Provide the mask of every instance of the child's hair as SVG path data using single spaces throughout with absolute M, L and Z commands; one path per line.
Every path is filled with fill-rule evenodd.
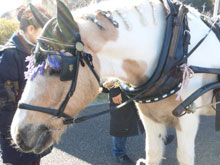
M 31 11 L 30 7 L 28 7 L 23 5 L 18 8 L 17 9 L 17 18 L 20 23 L 20 29 L 24 31 L 24 33 L 29 25 L 33 25 L 35 28 L 39 28 L 40 27 L 33 15 Z M 51 17 L 48 13 L 44 8 L 40 6 L 36 6 L 36 8 L 46 16 L 49 18 L 51 18 Z

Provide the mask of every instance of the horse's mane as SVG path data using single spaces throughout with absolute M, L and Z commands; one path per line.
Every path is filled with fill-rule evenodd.
M 155 5 L 161 3 L 160 0 L 122 0 L 104 0 L 99 3 L 91 3 L 87 6 L 80 8 L 79 8 L 71 12 L 74 13 L 74 16 L 82 16 L 92 14 L 96 14 L 97 11 L 100 10 L 113 12 L 120 9 L 127 10 L 134 8 L 135 6 L 139 6 L 149 3 L 147 4 Z M 190 5 L 191 4 L 187 5 L 185 3 L 185 5 L 189 10 L 189 12 L 193 15 L 197 17 L 201 17 L 201 13 L 195 8 Z M 183 2 L 178 2 L 181 3 Z
M 113 13 L 119 11 L 120 11 L 120 14 L 125 15 L 126 15 L 128 11 L 133 9 L 136 7 L 141 7 L 145 5 L 149 5 L 153 8 L 159 5 L 161 5 L 161 1 L 159 0 L 117 0 L 104 0 L 99 3 L 90 3 L 88 6 L 76 9 L 77 10 L 72 11 L 74 18 L 84 18 L 91 15 L 94 16 L 97 14 L 97 11 L 107 11 L 111 13 Z M 190 16 L 189 19 L 196 19 L 200 18 L 202 14 L 195 8 L 189 5 L 184 5 L 188 8 Z M 177 0 L 178 3 L 183 3 L 181 2 L 180 2 Z M 153 17 L 155 16 L 153 15 L 152 15 Z
M 73 13 L 74 17 L 81 17 L 89 15 L 95 15 L 97 11 L 101 10 L 104 11 L 108 11 L 112 13 L 117 10 L 127 11 L 128 10 L 132 9 L 137 6 L 145 5 L 150 3 L 152 5 L 162 3 L 158 0 L 122 0 L 105 0 L 98 3 L 92 3 L 85 7 L 79 8 L 73 11 L 72 10 L 72 15 Z
M 196 17 L 200 17 L 201 15 L 202 14 L 198 11 L 199 10 L 195 8 L 190 5 L 185 5 L 188 9 L 190 14 L 191 14 Z

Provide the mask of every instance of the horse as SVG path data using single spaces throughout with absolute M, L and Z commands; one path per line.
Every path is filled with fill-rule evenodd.
M 66 117 L 74 117 L 89 104 L 92 102 L 99 93 L 99 83 L 97 76 L 101 79 L 107 79 L 116 78 L 134 87 L 138 87 L 150 79 L 158 63 L 163 43 L 167 21 L 164 7 L 160 0 L 137 0 L 139 1 L 128 0 L 125 2 L 122 0 L 101 2 L 98 4 L 92 4 L 84 8 L 78 9 L 71 13 L 65 5 L 59 0 L 57 0 L 57 17 L 48 21 L 44 27 L 41 36 L 38 41 L 32 61 L 38 61 L 37 65 L 33 65 L 35 69 L 33 74 L 28 80 L 21 98 L 19 104 L 25 103 L 33 106 L 54 109 L 59 109 L 66 98 L 73 84 L 69 81 L 61 81 L 59 66 L 53 67 L 54 63 L 50 56 L 45 56 L 42 54 L 58 54 L 58 64 L 61 57 L 71 57 L 75 54 L 74 48 L 89 56 L 90 54 L 90 60 L 87 58 L 78 59 L 79 63 L 74 63 L 74 66 L 78 66 L 77 73 L 72 71 L 77 70 L 73 66 L 69 68 L 70 72 L 76 75 L 74 91 L 62 111 L 65 114 L 55 118 L 52 114 L 57 111 L 45 113 L 37 111 L 28 111 L 20 106 L 17 109 L 11 125 L 11 136 L 18 148 L 25 152 L 41 153 L 54 143 L 58 143 L 61 136 L 67 127 L 64 123 Z M 136 103 L 140 117 L 146 131 L 146 142 L 145 146 L 146 154 L 146 158 L 142 160 L 146 165 L 156 165 L 160 164 L 163 157 L 164 147 L 163 140 L 166 135 L 166 127 L 170 126 L 176 129 L 178 147 L 177 150 L 177 158 L 180 165 L 193 165 L 195 154 L 195 139 L 198 128 L 200 115 L 215 115 L 215 111 L 209 106 L 205 106 L 198 109 L 193 113 L 185 115 L 181 117 L 177 117 L 172 114 L 172 110 L 195 91 L 199 88 L 209 83 L 217 81 L 217 75 L 200 73 L 193 75 L 186 86 L 179 92 L 158 102 L 146 103 Z M 193 65 L 210 68 L 220 69 L 220 58 L 219 54 L 220 50 L 219 42 L 216 36 L 210 29 L 201 19 L 201 15 L 198 11 L 187 5 L 188 10 L 187 17 L 191 38 L 189 50 L 193 49 L 198 42 L 209 32 L 209 34 L 206 38 L 187 60 L 187 65 Z M 209 104 L 212 100 L 213 92 L 209 91 L 194 101 L 193 105 L 197 107 Z M 99 11 L 106 11 L 113 17 L 107 17 Z M 177 93 L 180 97 L 180 101 L 176 100 Z M 42 72 L 40 74 L 37 66 L 40 66 Z

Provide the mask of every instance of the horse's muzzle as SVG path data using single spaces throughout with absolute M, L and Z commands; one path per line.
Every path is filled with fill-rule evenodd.
M 43 125 L 40 125 L 36 126 L 32 124 L 27 124 L 23 127 L 18 129 L 16 136 L 16 142 L 15 140 L 16 145 L 20 148 L 21 151 L 26 152 L 33 152 L 37 154 L 41 153 L 49 147 L 52 143 L 52 135 L 47 126 Z

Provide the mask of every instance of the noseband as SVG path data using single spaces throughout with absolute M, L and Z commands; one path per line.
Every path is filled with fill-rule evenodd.
M 63 81 L 71 81 L 71 85 L 69 90 L 65 98 L 58 109 L 54 109 L 37 106 L 29 105 L 31 104 L 20 103 L 18 106 L 20 109 L 36 111 L 46 113 L 56 117 L 59 118 L 63 117 L 66 120 L 63 120 L 63 124 L 72 124 L 74 120 L 72 117 L 65 113 L 64 112 L 65 108 L 74 92 L 76 87 L 78 75 L 79 65 L 85 66 L 85 62 L 89 68 L 94 75 L 100 85 L 100 80 L 98 75 L 94 69 L 92 55 L 84 52 L 83 49 L 84 47 L 79 35 L 77 42 L 73 43 L 74 44 L 64 43 L 60 42 L 60 41 L 45 37 L 40 37 L 38 40 L 38 44 L 36 48 L 34 54 L 38 57 L 34 60 L 37 64 L 42 62 L 47 59 L 46 58 L 47 56 L 54 55 L 61 59 L 61 63 L 60 80 Z M 50 50 L 45 50 L 45 49 L 41 47 L 41 43 L 51 44 L 60 47 L 60 46 L 72 54 L 72 56 L 64 56 L 61 50 L 56 51 Z M 44 31 L 48 30 L 48 26 L 56 19 L 52 19 L 44 26 L 46 27 L 42 31 L 42 35 Z

